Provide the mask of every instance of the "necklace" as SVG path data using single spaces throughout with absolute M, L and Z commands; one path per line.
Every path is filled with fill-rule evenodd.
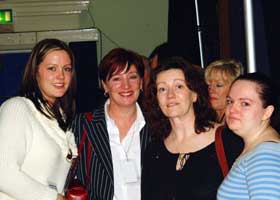
M 188 160 L 190 156 L 190 154 L 186 153 L 180 153 L 178 156 L 177 162 L 176 165 L 176 171 L 181 171 L 184 167 L 186 163 L 187 159 Z

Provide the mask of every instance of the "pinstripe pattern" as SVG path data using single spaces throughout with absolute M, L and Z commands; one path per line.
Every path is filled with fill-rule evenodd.
M 259 145 L 253 150 L 245 155 L 239 158 L 233 166 L 229 174 L 220 187 L 218 191 L 218 200 L 251 200 L 255 199 L 262 200 L 273 200 L 280 199 L 280 143 L 266 142 Z
M 75 134 L 77 145 L 80 142 L 84 128 L 87 130 L 88 135 L 88 139 L 82 152 L 78 166 L 77 173 L 78 178 L 85 184 L 86 180 L 86 154 L 88 142 L 89 141 L 92 147 L 92 155 L 90 163 L 90 174 L 89 193 L 88 200 L 112 200 L 114 193 L 113 168 L 111 151 L 109 141 L 109 137 L 106 124 L 105 118 L 104 107 L 96 110 L 93 114 L 93 120 L 90 122 L 88 122 L 83 114 L 77 115 L 73 123 L 73 130 Z M 144 126 L 140 133 L 141 153 L 141 163 L 142 163 L 144 152 L 150 140 L 150 137 L 148 133 L 148 127 Z

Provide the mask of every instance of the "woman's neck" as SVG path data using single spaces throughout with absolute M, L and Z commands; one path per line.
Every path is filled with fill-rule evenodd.
M 248 137 L 243 137 L 245 145 L 243 150 L 241 154 L 242 155 L 247 153 L 253 149 L 258 145 L 262 143 L 267 141 L 271 141 L 280 142 L 280 137 L 276 130 L 274 129 L 270 126 L 264 126 L 266 127 L 261 127 L 257 132 L 250 134 L 245 135 Z
M 218 116 L 218 121 L 219 123 L 223 123 L 224 122 L 225 114 L 225 109 L 221 109 L 223 110 L 216 110 L 216 112 Z
M 127 107 L 123 107 L 115 106 L 111 104 L 109 104 L 107 108 L 108 113 L 111 118 L 115 121 L 121 120 L 125 120 L 133 118 L 135 119 L 137 112 L 136 104 L 135 106 Z
M 116 106 L 112 106 L 110 103 L 107 108 L 108 114 L 114 121 L 119 131 L 120 142 L 121 141 L 126 137 L 126 136 L 130 128 L 135 121 L 137 117 L 137 109 L 136 104 L 134 107 L 126 108 L 121 108 Z
M 193 115 L 192 117 L 176 118 L 174 118 L 170 119 L 170 123 L 172 128 L 170 135 L 171 134 L 176 137 L 176 138 L 180 140 L 186 137 L 193 135 L 195 132 L 195 118 Z
M 176 129 L 173 128 L 170 134 L 166 139 L 164 142 L 165 145 L 168 150 L 173 153 L 184 153 L 195 152 L 204 148 L 210 144 L 214 141 L 214 137 L 213 130 L 215 129 L 211 129 L 205 132 L 199 133 L 199 134 L 195 132 L 195 130 L 194 125 L 192 126 L 180 126 L 182 127 L 177 126 Z

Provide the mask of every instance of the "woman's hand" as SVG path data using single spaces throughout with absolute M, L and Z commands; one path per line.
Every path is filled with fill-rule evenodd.
M 60 194 L 59 195 L 58 193 L 57 198 L 56 200 L 66 200 L 65 197 Z

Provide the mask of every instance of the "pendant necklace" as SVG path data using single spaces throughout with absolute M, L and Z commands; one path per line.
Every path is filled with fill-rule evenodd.
M 176 171 L 181 171 L 184 167 L 186 163 L 187 160 L 189 159 L 190 155 L 189 153 L 179 153 L 176 165 Z

